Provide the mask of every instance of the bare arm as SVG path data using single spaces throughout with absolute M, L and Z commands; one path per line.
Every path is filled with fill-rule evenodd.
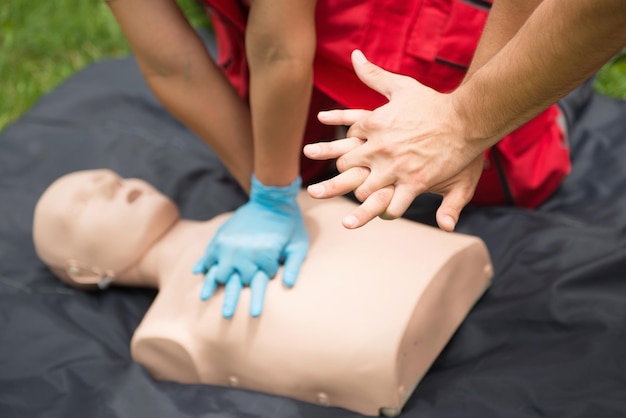
M 595 72 L 626 44 L 626 3 L 622 0 L 543 0 L 499 53 L 490 58 L 481 47 L 478 60 L 487 61 L 470 75 L 471 81 L 465 83 L 451 95 L 455 106 L 466 128 L 468 145 L 477 150 L 484 149 L 498 141 L 502 137 L 518 127 L 561 98 Z M 520 0 L 497 0 L 494 5 L 485 34 L 485 44 L 496 36 L 498 23 L 514 20 L 519 14 Z M 485 118 L 478 118 L 474 115 L 490 115 Z
M 249 191 L 253 160 L 252 137 L 249 111 L 247 105 L 239 96 L 210 57 L 203 43 L 182 13 L 174 0 L 108 0 L 108 4 L 133 50 L 141 70 L 151 89 L 168 110 L 212 148 L 243 187 Z
M 465 82 L 481 67 L 502 49 L 506 44 L 517 32 L 536 8 L 540 4 L 542 0 L 499 0 L 494 2 L 490 13 L 464 81 Z
M 252 0 L 246 33 L 246 50 L 250 71 L 250 99 L 254 144 L 254 173 L 263 184 L 277 186 L 286 186 L 296 178 L 299 172 L 299 161 L 312 87 L 312 68 L 315 49 L 315 0 Z

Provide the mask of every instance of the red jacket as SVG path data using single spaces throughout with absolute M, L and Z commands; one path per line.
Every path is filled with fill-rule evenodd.
M 317 45 L 314 67 L 314 91 L 304 143 L 335 139 L 334 128 L 321 125 L 315 118 L 319 110 L 343 107 L 373 109 L 385 103 L 386 99 L 363 84 L 355 75 L 350 60 L 351 50 L 360 48 L 369 60 L 390 71 L 410 76 L 438 91 L 449 92 L 459 85 L 471 60 L 486 20 L 491 0 L 416 0 L 412 1 L 388 0 L 318 0 L 316 13 Z M 491 149 L 485 152 L 485 166 L 472 203 L 481 204 L 512 204 L 534 208 L 552 194 L 570 170 L 571 164 L 562 129 L 558 124 L 559 109 L 554 105 L 523 126 L 506 137 Z M 244 41 L 246 8 L 235 0 L 203 0 L 211 15 L 218 43 L 218 63 L 243 98 L 248 95 L 248 77 Z M 301 167 L 303 182 L 308 183 L 322 175 L 329 163 L 312 161 L 303 157 Z

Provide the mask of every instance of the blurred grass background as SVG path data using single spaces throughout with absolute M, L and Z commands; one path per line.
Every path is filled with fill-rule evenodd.
M 17 118 L 34 104 L 41 95 L 47 92 L 73 73 L 91 63 L 104 58 L 123 56 L 129 53 L 130 49 L 109 9 L 103 0 L 0 0 L 0 132 L 9 123 Z M 200 5 L 194 0 L 178 0 L 179 4 L 194 26 L 208 26 L 208 21 Z
M 76 71 L 95 61 L 105 58 L 127 55 L 130 50 L 104 0 L 0 0 L 0 131 L 32 106 L 40 96 Z M 626 99 L 626 50 L 600 71 L 596 84 L 596 90 L 611 96 Z M 193 0 L 178 0 L 179 4 L 194 26 L 208 26 L 208 22 L 200 6 Z

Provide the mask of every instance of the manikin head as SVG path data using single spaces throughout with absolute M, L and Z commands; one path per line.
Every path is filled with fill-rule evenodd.
M 137 179 L 123 179 L 111 170 L 101 169 L 74 172 L 61 177 L 51 184 L 39 199 L 34 212 L 33 233 L 35 248 L 38 255 L 60 279 L 71 285 L 84 288 L 103 286 L 135 265 L 152 245 L 175 224 L 179 217 L 178 209 L 173 202 L 145 181 Z

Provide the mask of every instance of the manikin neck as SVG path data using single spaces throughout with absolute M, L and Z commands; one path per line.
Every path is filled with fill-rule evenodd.
M 170 272 L 176 265 L 182 254 L 191 247 L 209 244 L 210 237 L 207 230 L 208 222 L 204 222 L 188 220 L 177 220 L 170 229 L 155 242 L 135 265 L 122 275 L 116 278 L 114 282 L 115 285 L 137 286 L 155 288 L 160 288 L 165 277 L 170 277 Z M 190 272 L 192 266 L 189 266 Z

